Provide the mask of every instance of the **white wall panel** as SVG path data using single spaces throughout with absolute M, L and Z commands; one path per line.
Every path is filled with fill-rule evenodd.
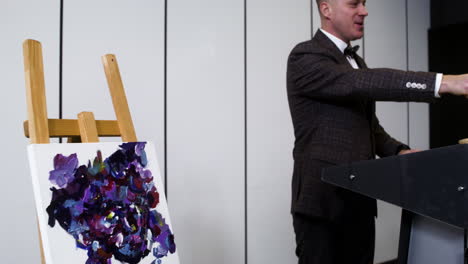
M 370 68 L 392 68 L 406 70 L 406 43 L 405 0 L 382 1 L 371 1 L 367 3 L 369 14 L 366 24 L 365 48 L 366 62 Z M 377 107 L 377 114 L 381 123 L 389 134 L 403 142 L 407 142 L 407 103 L 378 102 Z
M 381 0 L 379 1 L 368 1 L 367 6 L 369 14 L 366 24 L 365 49 L 365 58 L 367 63 L 370 68 L 393 68 L 406 70 L 406 4 L 405 0 L 399 0 L 387 1 Z M 382 202 L 378 202 L 379 215 L 376 222 L 376 249 L 375 262 L 377 263 L 397 258 L 399 231 L 401 213 L 401 209 L 392 205 Z M 407 123 L 408 119 L 408 103 L 378 102 L 376 112 L 381 124 L 391 136 L 403 142 L 407 142 L 408 127 Z
M 212 263 L 235 264 L 243 263 L 245 258 L 244 245 L 245 238 L 244 209 L 245 198 L 244 161 L 244 2 L 240 0 L 173 0 L 168 3 L 168 17 L 167 112 L 168 152 L 167 156 L 168 178 L 168 197 L 174 225 L 181 263 L 201 264 Z
M 288 56 L 293 47 L 300 42 L 310 39 L 311 29 L 310 20 L 310 1 L 304 0 L 296 1 L 293 6 L 289 0 L 249 0 L 247 7 L 247 103 L 247 133 L 248 183 L 248 263 L 297 263 L 294 253 L 295 247 L 294 232 L 292 226 L 292 218 L 290 213 L 292 168 L 293 168 L 292 150 L 294 143 L 294 133 L 288 106 L 286 90 L 286 69 Z
M 116 119 L 101 60 L 101 56 L 111 53 L 116 55 L 138 139 L 143 141 L 150 140 L 155 143 L 158 158 L 162 171 L 164 171 L 164 7 L 164 1 L 140 0 L 136 1 L 110 0 L 93 1 L 89 0 L 80 1 L 65 1 L 64 10 L 64 41 L 63 70 L 64 118 L 75 118 L 80 111 L 93 111 L 96 119 Z M 114 141 L 119 139 L 108 139 Z
M 408 32 L 409 54 L 409 69 L 415 71 L 428 71 L 428 30 L 430 27 L 430 0 L 410 0 L 408 3 Z M 429 105 L 425 103 L 410 103 L 409 142 L 412 148 L 424 150 L 429 149 Z
M 43 48 L 46 94 L 48 101 L 48 115 L 52 118 L 58 118 L 58 85 L 59 51 L 59 1 L 41 1 L 27 0 L 19 1 L 7 0 L 0 3 L 0 57 L 2 61 L 0 65 L 0 86 L 3 94 L 0 106 L 0 113 L 2 113 L 2 128 L 0 134 L 3 138 L 1 145 L 3 150 L 0 154 L 2 162 L 2 176 L 3 182 L 0 194 L 0 225 L 2 229 L 0 239 L 0 258 L 3 263 L 40 263 L 39 247 L 31 179 L 26 152 L 26 145 L 30 143 L 23 135 L 22 121 L 27 120 L 26 99 L 22 42 L 29 38 L 38 40 L 42 42 Z
M 313 35 L 321 26 L 321 21 L 320 16 L 319 9 L 317 5 L 315 0 L 311 0 L 312 10 L 312 23 L 313 31 L 312 29 Z

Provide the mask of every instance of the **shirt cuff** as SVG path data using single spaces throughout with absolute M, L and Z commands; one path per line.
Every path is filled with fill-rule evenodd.
M 443 74 L 439 73 L 436 76 L 435 87 L 434 94 L 436 98 L 440 98 L 439 91 L 441 85 Z

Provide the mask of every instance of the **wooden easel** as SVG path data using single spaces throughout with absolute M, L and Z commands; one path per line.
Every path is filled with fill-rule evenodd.
M 117 120 L 95 120 L 93 112 L 82 112 L 78 114 L 78 119 L 48 119 L 47 112 L 43 65 L 42 48 L 41 43 L 37 41 L 28 39 L 23 42 L 24 67 L 25 71 L 27 105 L 28 113 L 28 120 L 24 122 L 24 130 L 25 136 L 30 138 L 32 144 L 49 144 L 51 137 L 67 137 L 69 143 L 84 142 L 99 142 L 99 137 L 121 137 L 123 142 L 136 142 L 137 140 L 124 89 L 115 55 L 109 54 L 102 56 L 102 60 Z M 43 248 L 39 229 L 39 237 L 41 253 L 41 262 L 45 264 Z

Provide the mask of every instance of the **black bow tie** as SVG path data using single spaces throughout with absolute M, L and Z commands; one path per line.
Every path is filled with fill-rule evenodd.
M 355 59 L 357 55 L 357 53 L 356 53 L 359 49 L 359 45 L 354 46 L 354 47 L 350 45 L 349 45 L 345 48 L 344 53 L 344 55 L 349 56 Z

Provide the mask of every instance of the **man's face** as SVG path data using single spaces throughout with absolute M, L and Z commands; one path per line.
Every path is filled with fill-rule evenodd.
M 367 0 L 329 0 L 330 10 L 328 18 L 332 29 L 337 37 L 341 39 L 346 42 L 362 38 L 364 33 L 364 19 L 368 14 L 367 10 L 365 6 Z

